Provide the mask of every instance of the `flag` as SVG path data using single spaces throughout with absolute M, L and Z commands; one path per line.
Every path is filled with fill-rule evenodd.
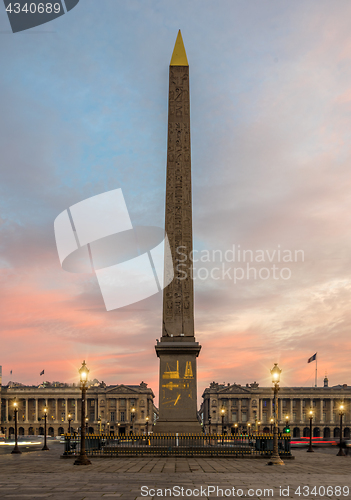
M 316 360 L 317 354 L 316 352 L 315 354 L 308 359 L 307 363 L 309 363 L 315 360 Z
M 44 370 L 43 369 L 40 373 L 40 376 L 44 374 Z
M 12 375 L 12 369 L 10 372 L 10 375 Z

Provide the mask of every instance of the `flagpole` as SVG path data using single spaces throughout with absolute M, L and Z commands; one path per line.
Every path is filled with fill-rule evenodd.
M 316 354 L 316 362 L 315 377 L 315 387 L 317 387 L 317 352 Z

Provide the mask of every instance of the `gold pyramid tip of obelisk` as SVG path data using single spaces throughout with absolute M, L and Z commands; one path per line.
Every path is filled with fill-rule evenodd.
M 181 33 L 179 29 L 178 33 L 173 52 L 170 64 L 170 66 L 188 66 L 188 62 L 186 53 Z

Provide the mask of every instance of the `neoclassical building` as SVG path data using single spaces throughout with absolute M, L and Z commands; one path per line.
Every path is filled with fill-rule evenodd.
M 338 438 L 340 433 L 340 404 L 344 405 L 343 428 L 343 434 L 345 438 L 350 438 L 351 418 L 351 387 L 346 384 L 329 387 L 327 376 L 322 387 L 281 387 L 278 396 L 278 419 L 281 432 L 288 421 L 292 436 L 296 437 L 309 436 L 309 411 L 313 410 L 313 433 L 314 437 Z M 239 384 L 224 385 L 213 382 L 203 393 L 203 401 L 200 412 L 205 432 L 222 433 L 222 414 L 223 416 L 223 431 L 229 433 L 255 431 L 270 432 L 273 412 L 273 392 L 271 387 L 260 387 L 256 382 L 243 386 Z
M 44 408 L 47 408 L 47 433 L 53 436 L 68 432 L 70 418 L 71 429 L 77 431 L 80 426 L 81 410 L 81 391 L 78 385 L 71 385 L 60 383 L 45 383 L 39 386 L 27 386 L 10 382 L 7 386 L 0 386 L 1 410 L 1 431 L 8 436 L 14 433 L 14 402 L 18 402 L 18 435 L 37 435 L 44 434 Z M 86 427 L 91 434 L 99 432 L 116 434 L 145 433 L 147 426 L 150 433 L 158 412 L 153 402 L 155 393 L 143 382 L 138 385 L 108 385 L 96 382 L 90 383 L 87 393 L 85 413 L 87 418 Z

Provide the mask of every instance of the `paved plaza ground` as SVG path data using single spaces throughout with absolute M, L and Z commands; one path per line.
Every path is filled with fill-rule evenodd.
M 61 500 L 106 499 L 119 498 L 125 500 L 160 498 L 182 498 L 198 498 L 207 499 L 243 497 L 256 499 L 271 498 L 317 499 L 322 498 L 349 498 L 351 489 L 351 456 L 337 457 L 335 448 L 318 449 L 315 453 L 307 453 L 306 449 L 292 450 L 296 460 L 287 460 L 284 467 L 266 465 L 265 459 L 214 458 L 148 458 L 94 458 L 91 466 L 74 466 L 72 459 L 59 459 L 64 447 L 58 443 L 50 443 L 50 451 L 43 452 L 37 448 L 29 449 L 21 455 L 10 455 L 11 449 L 1 450 L 0 459 L 0 499 L 44 499 Z M 208 491 L 209 486 L 214 487 L 214 491 Z M 282 487 L 285 495 L 280 492 Z

